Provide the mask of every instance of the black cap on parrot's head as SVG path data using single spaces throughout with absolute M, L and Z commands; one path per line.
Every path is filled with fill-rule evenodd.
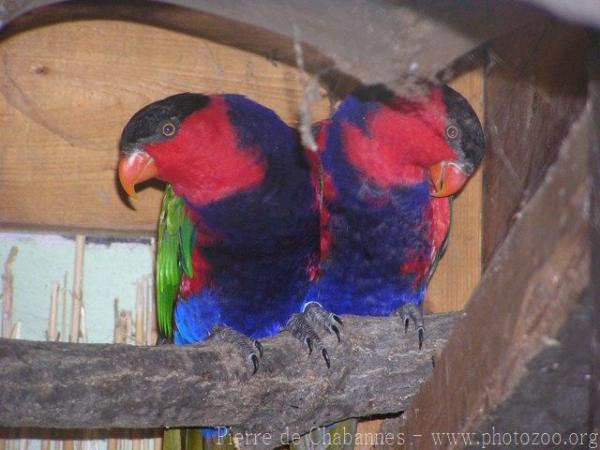
M 460 158 L 464 168 L 470 176 L 478 167 L 482 161 L 485 153 L 485 139 L 482 126 L 474 110 L 465 98 L 460 94 L 444 84 L 443 89 L 444 102 L 446 106 L 448 122 L 446 130 L 446 138 L 456 151 Z M 453 125 L 457 129 L 451 128 Z
M 210 102 L 210 97 L 202 94 L 192 93 L 182 93 L 173 95 L 145 106 L 132 116 L 122 132 L 119 147 L 121 152 L 128 154 L 134 152 L 139 145 L 146 142 L 156 142 L 169 139 L 177 130 L 168 127 L 172 125 L 178 127 L 188 115 L 207 106 Z
M 480 164 L 484 156 L 485 142 L 482 126 L 474 110 L 463 96 L 448 86 L 437 84 L 426 79 L 412 76 L 406 76 L 389 85 L 379 85 L 362 86 L 356 89 L 349 100 L 340 107 L 351 122 L 360 127 L 368 123 L 368 138 L 378 140 L 380 144 L 375 157 L 379 159 L 379 166 L 390 168 L 390 175 L 386 181 L 380 180 L 381 184 L 406 183 L 399 179 L 403 165 L 411 164 L 429 169 L 431 180 L 431 195 L 441 197 L 453 195 L 459 192 Z M 356 154 L 356 161 L 361 161 L 363 171 L 369 171 L 371 167 L 375 180 L 383 176 L 374 169 L 378 165 Z
M 165 142 L 174 138 L 184 120 L 191 114 L 206 107 L 210 102 L 210 97 L 202 94 L 190 93 L 180 93 L 152 103 L 144 107 L 134 114 L 125 127 L 120 138 L 119 148 L 121 156 L 118 168 L 119 179 L 125 191 L 132 197 L 136 198 L 135 185 L 157 176 L 158 170 L 154 159 L 144 149 L 144 144 Z
M 199 207 L 255 187 L 262 182 L 267 172 L 266 150 L 279 148 L 283 155 L 285 145 L 293 136 L 288 126 L 271 110 L 243 96 L 230 94 L 207 95 L 192 93 L 185 93 L 171 96 L 148 105 L 133 115 L 123 130 L 120 142 L 121 157 L 118 168 L 119 178 L 124 189 L 129 195 L 135 197 L 135 185 L 151 178 L 157 178 L 173 187 L 174 192 L 190 203 Z M 280 139 L 281 145 L 273 144 L 273 139 Z
M 445 141 L 453 148 L 457 158 L 453 160 L 444 160 L 430 168 L 432 184 L 432 196 L 443 197 L 453 195 L 460 191 L 468 179 L 475 171 L 481 163 L 485 152 L 485 139 L 482 126 L 474 110 L 465 98 L 447 85 L 442 85 L 441 89 L 446 112 L 446 124 L 444 132 Z

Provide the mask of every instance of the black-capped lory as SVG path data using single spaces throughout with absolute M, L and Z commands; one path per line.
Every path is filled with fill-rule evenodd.
M 249 365 L 255 372 L 263 349 L 258 340 L 279 333 L 303 302 L 318 263 L 319 243 L 319 214 L 313 180 L 296 132 L 286 124 L 271 110 L 241 95 L 208 95 L 185 93 L 169 97 L 146 106 L 134 115 L 124 129 L 120 143 L 119 179 L 126 192 L 134 197 L 136 184 L 155 177 L 167 183 L 158 229 L 156 280 L 159 333 L 179 344 L 193 344 L 210 338 L 225 340 L 234 344 L 248 357 Z M 205 437 L 214 437 L 221 429 L 201 429 Z
M 406 328 L 412 320 L 416 326 L 420 349 L 424 336 L 422 305 L 430 278 L 447 245 L 451 215 L 452 197 L 458 193 L 480 164 L 484 155 L 485 141 L 481 125 L 474 111 L 465 98 L 448 86 L 413 80 L 414 85 L 402 95 L 380 85 L 361 87 L 342 101 L 332 118 L 315 125 L 323 183 L 323 199 L 321 207 L 321 258 L 318 278 L 313 285 L 304 305 L 306 315 L 312 308 L 312 314 L 330 320 L 312 320 L 305 335 L 318 334 L 321 325 L 330 326 L 335 322 L 331 320 L 341 314 L 384 316 L 399 314 Z

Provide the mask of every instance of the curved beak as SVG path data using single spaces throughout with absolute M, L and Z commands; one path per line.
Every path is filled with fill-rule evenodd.
M 453 195 L 460 191 L 468 179 L 468 174 L 458 163 L 449 161 L 443 161 L 429 168 L 432 182 L 432 188 L 431 195 L 435 197 L 445 197 Z
M 143 151 L 135 151 L 134 153 L 122 155 L 118 165 L 118 172 L 119 180 L 124 190 L 132 198 L 137 199 L 137 195 L 135 191 L 135 185 L 142 182 L 150 179 L 156 177 L 157 173 L 157 168 L 153 159 L 150 155 Z

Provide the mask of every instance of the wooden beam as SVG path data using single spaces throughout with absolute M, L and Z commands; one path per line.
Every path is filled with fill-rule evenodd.
M 600 128 L 596 126 L 590 130 L 590 169 L 591 187 L 590 210 L 590 245 L 592 254 L 591 291 L 590 295 L 593 303 L 592 358 L 592 369 L 591 418 L 592 431 L 600 434 Z M 589 62 L 590 74 L 590 90 L 589 94 L 592 105 L 592 123 L 598 124 L 600 120 L 600 60 L 596 57 L 600 52 L 600 33 L 595 32 L 592 37 L 592 45 Z
M 278 0 L 264 0 L 252 2 L 240 2 L 233 0 L 165 0 L 165 2 L 269 31 L 288 43 L 291 50 L 293 40 L 297 40 L 316 50 L 333 62 L 326 70 L 334 68 L 357 78 L 366 83 L 392 81 L 405 72 L 411 71 L 431 78 L 462 55 L 478 47 L 490 39 L 540 16 L 539 11 L 527 5 L 504 0 L 473 0 L 424 2 L 420 0 L 411 0 L 400 2 L 388 2 L 381 0 L 305 0 L 301 2 L 282 2 Z M 9 22 L 23 13 L 44 5 L 54 4 L 57 0 L 12 0 L 0 14 L 0 24 Z
M 571 309 L 589 282 L 588 208 L 589 204 L 588 163 L 588 134 L 592 125 L 588 108 L 575 123 L 558 153 L 557 160 L 547 171 L 537 191 L 522 208 L 510 231 L 490 262 L 475 293 L 441 357 L 436 359 L 435 371 L 405 415 L 402 431 L 411 441 L 412 448 L 432 448 L 431 432 L 448 431 L 472 431 L 488 410 L 508 396 L 526 372 L 525 364 L 556 335 L 568 316 Z
M 547 170 L 554 161 L 561 143 L 572 124 L 583 108 L 585 102 L 587 86 L 586 54 L 587 50 L 587 30 L 546 20 L 542 20 L 495 41 L 490 46 L 490 66 L 485 82 L 486 96 L 485 127 L 488 149 L 484 162 L 483 183 L 483 260 L 485 265 L 489 262 L 499 244 L 503 242 L 521 207 L 529 200 L 543 180 Z

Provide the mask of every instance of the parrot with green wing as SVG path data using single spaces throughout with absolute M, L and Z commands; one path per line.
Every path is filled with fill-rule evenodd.
M 210 339 L 221 339 L 233 344 L 248 358 L 249 368 L 256 373 L 263 350 L 259 340 L 280 332 L 303 303 L 315 274 L 319 256 L 319 217 L 315 186 L 297 134 L 271 110 L 241 95 L 210 95 L 184 93 L 171 96 L 144 107 L 132 117 L 121 134 L 118 174 L 121 185 L 130 196 L 135 196 L 135 185 L 155 177 L 167 183 L 159 219 L 156 266 L 156 287 L 158 326 L 162 337 L 179 345 L 198 343 Z M 193 441 L 207 448 L 226 433 L 226 428 L 201 428 L 201 435 L 192 429 L 183 436 L 189 445 Z M 176 447 L 180 439 L 166 433 L 165 447 Z

